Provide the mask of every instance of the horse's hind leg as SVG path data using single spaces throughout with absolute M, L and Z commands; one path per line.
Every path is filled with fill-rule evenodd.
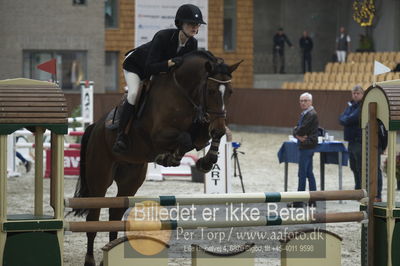
M 86 233 L 88 241 L 87 244 L 87 252 L 85 258 L 85 266 L 95 266 L 94 253 L 93 255 L 94 247 L 94 240 L 96 236 L 97 233 L 93 232 L 89 232 L 87 233 Z M 91 209 L 88 214 L 86 220 L 87 221 L 98 221 L 99 219 L 100 213 L 100 209 Z
M 117 165 L 115 170 L 114 179 L 116 182 L 118 189 L 117 197 L 126 196 L 134 196 L 139 188 L 143 183 L 145 179 L 147 170 L 147 163 L 141 164 L 132 164 L 122 163 Z M 127 208 L 109 208 L 109 221 L 120 220 Z M 118 232 L 110 232 L 109 237 L 111 241 L 117 238 Z
M 107 163 L 103 161 L 103 163 L 96 165 L 91 165 L 92 167 L 86 167 L 87 181 L 89 189 L 89 197 L 104 197 L 108 188 L 112 183 L 111 164 Z M 93 232 L 88 232 L 87 235 L 88 242 L 87 243 L 87 253 L 85 259 L 85 266 L 95 266 L 94 251 L 94 241 L 97 233 Z M 90 209 L 86 218 L 86 221 L 98 221 L 100 214 L 100 209 Z M 101 156 L 103 153 L 98 153 L 92 157 L 93 161 L 96 161 L 97 156 Z

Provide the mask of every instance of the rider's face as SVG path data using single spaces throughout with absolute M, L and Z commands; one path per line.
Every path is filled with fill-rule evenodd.
M 183 23 L 182 29 L 186 35 L 191 37 L 195 36 L 198 32 L 200 25 L 201 24 L 193 23 L 185 23 L 187 22 Z

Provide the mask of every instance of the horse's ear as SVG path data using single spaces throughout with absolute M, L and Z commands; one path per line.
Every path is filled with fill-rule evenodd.
M 208 61 L 205 63 L 205 68 L 208 73 L 212 73 L 214 70 L 214 68 L 212 64 Z
M 232 65 L 228 66 L 229 72 L 230 73 L 234 72 L 237 68 L 244 60 L 242 60 Z

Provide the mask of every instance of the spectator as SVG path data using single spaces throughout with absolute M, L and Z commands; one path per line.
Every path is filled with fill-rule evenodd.
M 342 114 L 340 115 L 339 120 L 341 125 L 344 126 L 344 140 L 348 141 L 348 148 L 350 164 L 350 167 L 353 173 L 354 177 L 355 184 L 354 189 L 361 189 L 361 174 L 362 138 L 362 133 L 360 125 L 360 117 L 361 101 L 363 97 L 363 88 L 359 85 L 357 85 L 352 88 L 352 99 Z
M 312 61 L 311 52 L 313 48 L 313 42 L 311 38 L 311 37 L 308 36 L 308 32 L 306 31 L 304 31 L 302 36 L 299 41 L 299 45 L 302 51 L 302 69 L 303 73 L 310 72 L 312 72 Z
M 354 189 L 361 189 L 361 175 L 362 153 L 362 132 L 360 123 L 361 107 L 361 103 L 364 91 L 360 85 L 355 85 L 352 90 L 352 99 L 343 113 L 339 117 L 340 124 L 344 126 L 344 138 L 348 143 L 348 148 L 350 163 L 350 167 L 353 173 L 355 182 Z M 378 184 L 377 195 L 375 201 L 380 202 L 382 197 L 382 172 L 380 166 L 380 155 L 383 153 L 387 146 L 387 132 L 382 122 L 378 119 Z
M 297 125 L 293 131 L 293 136 L 297 138 L 298 142 L 299 151 L 298 186 L 298 191 L 305 191 L 306 187 L 306 182 L 308 178 L 309 185 L 309 191 L 316 191 L 316 186 L 315 177 L 313 173 L 313 161 L 314 149 L 317 145 L 318 141 L 318 126 L 319 126 L 317 114 L 312 104 L 312 95 L 309 93 L 303 93 L 300 97 L 300 107 L 302 111 L 300 118 Z M 303 207 L 303 204 L 300 202 L 294 202 L 292 207 Z
M 25 167 L 27 173 L 31 170 L 31 166 L 32 166 L 31 162 L 25 159 L 22 154 L 17 151 L 16 150 L 16 154 L 17 158 L 19 158 Z
M 398 63 L 392 71 L 393 72 L 400 72 L 400 63 Z
M 279 28 L 276 34 L 274 35 L 273 40 L 273 63 L 274 73 L 277 73 L 278 69 L 278 59 L 279 61 L 280 70 L 279 73 L 284 74 L 285 72 L 285 61 L 284 54 L 285 42 L 290 46 L 288 47 L 293 47 L 287 36 L 283 33 L 283 28 Z
M 350 44 L 351 40 L 349 35 L 345 32 L 345 28 L 343 26 L 341 27 L 340 28 L 340 33 L 337 39 L 336 40 L 336 45 L 337 61 L 341 63 L 346 62 L 346 56 L 348 52 L 350 49 Z

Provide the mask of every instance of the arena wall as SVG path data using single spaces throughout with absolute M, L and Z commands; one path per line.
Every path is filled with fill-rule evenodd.
M 266 90 L 258 89 L 247 89 L 235 88 L 232 96 L 228 105 L 228 123 L 240 125 L 268 126 L 273 127 L 292 127 L 296 125 L 301 111 L 298 100 L 301 93 L 306 92 L 301 90 L 293 90 L 271 89 Z M 347 103 L 350 99 L 350 91 L 312 91 L 313 99 L 313 103 L 318 113 L 320 126 L 330 130 L 341 130 L 342 128 L 338 122 L 338 117 L 345 108 Z M 101 116 L 110 110 L 120 101 L 122 94 L 115 93 L 99 94 L 94 95 L 94 114 L 95 120 L 99 119 Z M 70 112 L 80 104 L 80 94 L 65 94 Z

